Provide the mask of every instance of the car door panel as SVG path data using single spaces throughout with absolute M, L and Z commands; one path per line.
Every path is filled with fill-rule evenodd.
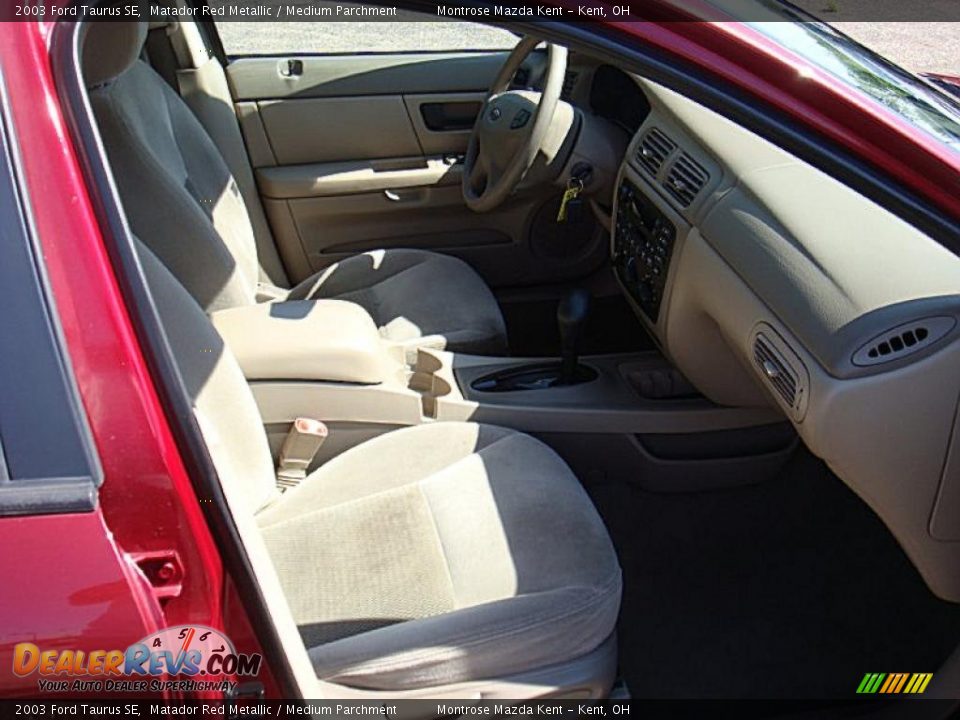
M 264 198 L 286 199 L 335 196 L 374 191 L 393 192 L 408 188 L 455 185 L 459 187 L 462 172 L 460 164 L 453 164 L 448 160 L 413 155 L 412 157 L 307 164 L 260 168 L 255 172 Z
M 486 96 L 486 91 L 470 93 L 446 93 L 412 94 L 404 95 L 404 100 L 410 118 L 424 154 L 465 153 L 476 117 Z
M 317 162 L 402 157 L 420 154 L 421 150 L 402 97 L 398 95 L 378 95 L 366 97 L 319 98 L 265 101 L 258 103 L 260 117 L 278 165 L 286 165 Z
M 392 54 L 259 57 L 234 59 L 228 66 L 227 73 L 236 101 L 317 97 L 335 97 L 448 92 L 485 92 L 508 56 L 508 52 L 479 52 L 475 53 L 408 53 Z
M 410 247 L 446 252 L 468 261 L 492 286 L 529 285 L 566 280 L 589 273 L 604 259 L 605 245 L 593 222 L 585 224 L 586 237 L 575 253 L 553 253 L 550 241 L 556 209 L 543 211 L 545 204 L 556 203 L 563 189 L 550 186 L 518 193 L 493 212 L 477 214 L 465 207 L 460 189 L 461 165 L 455 159 L 466 151 L 470 133 L 489 86 L 508 54 L 501 52 L 245 58 L 230 63 L 227 72 L 263 203 L 279 249 L 295 282 L 352 253 L 381 248 Z

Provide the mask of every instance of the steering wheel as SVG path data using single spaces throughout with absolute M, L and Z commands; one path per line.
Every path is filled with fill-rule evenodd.
M 549 131 L 561 93 L 567 62 L 567 49 L 561 45 L 549 44 L 546 77 L 542 93 L 529 90 L 508 90 L 513 78 L 521 64 L 540 42 L 538 38 L 525 35 L 512 51 L 493 83 L 474 125 L 464 161 L 462 191 L 466 206 L 477 212 L 486 212 L 500 205 L 512 192 L 533 164 Z

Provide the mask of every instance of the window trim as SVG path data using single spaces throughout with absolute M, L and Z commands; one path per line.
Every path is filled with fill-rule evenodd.
M 212 34 L 216 36 L 216 41 L 211 43 L 216 54 L 224 64 L 240 59 L 257 58 L 287 57 L 291 56 L 304 57 L 332 58 L 357 56 L 364 57 L 375 57 L 391 55 L 421 55 L 484 54 L 509 53 L 520 39 L 512 30 L 500 24 L 488 22 L 474 18 L 455 18 L 443 19 L 437 18 L 436 22 L 455 22 L 500 30 L 514 36 L 511 46 L 498 48 L 461 48 L 431 49 L 415 48 L 407 50 L 385 50 L 337 51 L 333 52 L 290 50 L 279 49 L 275 51 L 260 53 L 228 53 L 220 35 L 220 26 L 233 23 L 228 20 L 219 24 L 213 20 L 205 19 L 198 21 L 209 42 Z M 423 15 L 425 20 L 412 22 L 433 22 L 434 15 L 419 9 L 407 11 Z M 355 4 L 381 8 L 381 3 L 369 0 L 361 0 Z M 194 7 L 207 4 L 202 0 L 187 0 Z M 277 21 L 278 24 L 299 24 L 310 21 Z M 352 22 L 348 20 L 341 21 L 330 20 L 325 22 Z M 328 2 L 333 0 L 322 0 Z
M 78 471 L 69 475 L 45 470 L 42 465 L 28 477 L 15 477 L 9 461 L 17 447 L 0 427 L 0 517 L 91 512 L 96 509 L 103 473 L 72 369 L 55 303 L 50 288 L 33 220 L 28 191 L 23 182 L 23 174 L 3 76 L 0 71 L 0 201 L 12 209 L 4 221 L 4 244 L 8 249 L 20 247 L 27 252 L 18 261 L 24 266 L 13 273 L 14 283 L 23 283 L 22 287 L 6 288 L 10 292 L 35 297 L 39 302 L 29 307 L 40 315 L 23 320 L 35 326 L 41 321 L 45 326 L 44 339 L 32 338 L 41 345 L 38 349 L 55 368 L 46 370 L 52 376 L 40 387 L 31 386 L 23 393 L 5 393 L 3 404 L 23 407 L 27 414 L 38 393 L 56 393 L 53 403 L 68 417 L 66 431 L 72 434 L 69 444 L 62 442 L 63 437 L 51 439 L 50 453 L 71 452 L 76 455 L 70 459 Z M 0 365 L 0 380 L 13 370 Z M 16 387 L 15 378 L 6 385 Z
M 211 500 L 200 505 L 224 568 L 241 600 L 246 616 L 269 662 L 269 670 L 282 697 L 294 699 L 301 697 L 300 688 L 234 521 L 163 328 L 128 226 L 87 96 L 81 70 L 81 47 L 87 27 L 82 11 L 81 20 L 57 22 L 49 45 L 55 87 L 68 134 L 72 140 L 108 255 L 153 383 L 188 476 L 197 495 Z M 78 0 L 74 0 L 72 7 L 80 7 Z

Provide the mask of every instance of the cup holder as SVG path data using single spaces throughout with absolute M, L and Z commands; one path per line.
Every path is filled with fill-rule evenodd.
M 598 377 L 597 371 L 588 365 L 577 364 L 572 377 L 566 381 L 562 378 L 561 365 L 558 361 L 544 364 L 518 366 L 499 370 L 471 381 L 471 389 L 482 392 L 508 392 L 538 390 L 577 385 L 593 381 Z

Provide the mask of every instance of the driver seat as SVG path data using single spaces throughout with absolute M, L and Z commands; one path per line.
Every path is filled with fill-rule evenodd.
M 131 229 L 163 262 L 207 312 L 257 303 L 259 270 L 254 229 L 235 180 L 212 139 L 181 97 L 140 57 L 149 23 L 91 23 L 83 50 L 84 78 Z M 270 300 L 340 299 L 360 305 L 372 316 L 384 338 L 411 346 L 425 345 L 472 354 L 502 355 L 508 352 L 504 320 L 492 292 L 472 268 L 458 258 L 416 249 L 386 249 L 353 256 L 328 267 L 291 288 L 270 288 Z

